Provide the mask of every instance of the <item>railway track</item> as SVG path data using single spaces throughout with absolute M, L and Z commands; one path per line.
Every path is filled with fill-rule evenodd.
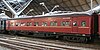
M 59 45 L 46 43 L 34 41 L 23 40 L 19 39 L 4 39 L 0 38 L 0 44 L 7 46 L 13 49 L 21 49 L 26 50 L 37 49 L 41 50 L 45 49 L 50 50 L 78 50 L 73 48 L 68 48 L 65 46 L 61 46 Z
M 94 50 L 96 49 L 85 48 L 79 47 L 75 47 L 64 45 L 65 44 L 62 45 L 55 42 L 47 42 L 46 40 L 42 40 L 36 39 L 38 40 L 34 39 L 36 40 L 28 40 L 24 38 L 17 37 L 15 38 L 16 37 L 6 36 L 7 37 L 2 37 L 4 38 L 0 37 L 0 45 L 13 49 L 18 50 Z
M 26 39 L 25 37 L 20 39 L 24 39 L 33 41 L 37 41 L 47 43 L 51 43 L 55 44 L 64 45 L 72 47 L 81 48 L 85 48 L 83 49 L 90 48 L 95 50 L 99 50 L 100 48 L 100 41 L 97 41 L 93 43 L 88 44 L 80 43 L 74 43 L 61 40 L 49 39 L 43 39 L 39 38 L 41 39 L 37 38 L 27 38 Z

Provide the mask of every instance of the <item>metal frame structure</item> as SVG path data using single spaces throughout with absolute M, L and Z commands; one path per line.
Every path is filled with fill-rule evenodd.
M 4 3 L 8 8 L 14 15 L 15 18 L 17 18 L 19 14 L 20 14 L 24 11 L 22 10 L 26 10 L 24 9 L 30 4 L 32 0 L 28 0 L 24 3 L 23 4 L 19 2 L 16 0 L 17 1 L 13 3 L 8 1 L 9 0 L 2 0 Z
M 22 12 L 18 13 L 21 14 L 19 13 L 24 14 L 25 14 L 31 9 L 33 9 L 33 11 L 26 15 L 38 15 L 42 14 L 42 12 L 48 13 L 46 12 L 49 12 L 45 9 L 46 8 L 42 6 L 38 3 L 44 2 L 45 4 L 48 8 L 50 11 L 55 5 L 59 5 L 59 8 L 57 8 L 53 11 L 77 11 L 77 12 L 90 10 L 91 8 L 91 0 L 32 0 L 32 1 L 28 7 L 26 7 L 26 9 Z M 93 8 L 99 5 L 100 5 L 100 0 L 93 0 L 93 7 L 92 5 Z M 16 9 L 18 6 L 15 6 Z M 20 2 L 19 5 L 20 7 Z M 5 1 L 6 1 L 7 0 L 5 0 Z M 18 12 L 18 11 L 17 10 L 17 12 Z
M 48 12 L 44 7 L 40 6 L 40 4 L 38 3 L 44 2 L 50 11 L 53 7 L 53 6 L 58 5 L 59 5 L 59 8 L 56 8 L 55 11 L 78 11 L 78 12 L 82 11 L 86 11 L 91 9 L 91 0 L 33 0 L 30 4 L 25 10 L 24 13 L 28 11 L 29 9 L 33 9 L 35 10 L 27 15 L 38 15 L 43 13 L 41 12 Z M 94 7 L 93 8 L 99 5 L 100 3 L 100 1 L 98 0 L 93 0 L 93 4 L 96 4 L 92 6 Z

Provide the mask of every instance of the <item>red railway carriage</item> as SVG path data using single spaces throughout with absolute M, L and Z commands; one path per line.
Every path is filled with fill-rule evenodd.
M 99 24 L 98 29 L 99 29 L 98 32 L 99 36 L 100 34 L 100 13 L 98 16 L 99 21 L 98 19 L 98 26 Z
M 11 31 L 18 32 L 16 31 L 23 32 L 24 32 L 24 35 L 26 31 L 28 35 L 29 34 L 37 37 L 54 37 L 52 36 L 58 37 L 62 37 L 67 40 L 72 41 L 79 41 L 77 42 L 81 41 L 83 41 L 81 42 L 86 41 L 91 39 L 91 35 L 97 32 L 97 27 L 93 26 L 98 23 L 95 23 L 95 20 L 98 18 L 94 17 L 95 15 L 92 16 L 87 14 L 73 14 L 69 15 L 61 15 L 47 16 L 42 16 L 41 18 L 41 16 L 29 18 L 22 18 L 16 19 L 18 18 L 14 19 L 10 19 L 6 21 L 6 30 Z M 31 33 L 28 33 L 29 32 Z

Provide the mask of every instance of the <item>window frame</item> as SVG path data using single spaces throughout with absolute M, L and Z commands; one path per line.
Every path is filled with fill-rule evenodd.
M 27 21 L 26 26 L 32 26 L 32 22 L 28 22 Z
M 86 21 L 81 21 L 81 25 L 82 27 L 86 27 L 87 24 L 86 24 Z M 83 22 L 85 22 L 84 24 Z M 83 24 L 82 24 L 83 23 Z M 84 25 L 85 24 L 85 25 Z
M 78 26 L 77 23 L 78 25 L 77 21 L 74 21 L 73 24 L 73 26 Z
M 11 21 L 10 26 L 15 26 L 15 24 L 16 23 L 12 22 Z
M 34 26 L 39 26 L 39 22 L 34 22 Z
M 47 22 L 42 22 L 42 26 L 47 26 Z
M 70 21 L 62 21 L 61 24 L 61 26 L 70 26 Z
M 50 24 L 50 26 L 57 26 L 58 25 L 57 21 L 51 21 Z
M 21 26 L 21 23 L 20 22 L 16 22 L 15 25 L 20 26 Z

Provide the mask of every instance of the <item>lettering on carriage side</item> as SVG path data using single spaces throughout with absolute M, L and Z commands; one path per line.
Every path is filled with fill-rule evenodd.
M 90 28 L 88 27 L 77 27 L 80 28 Z
M 70 19 L 70 17 L 65 17 L 67 18 L 62 18 L 65 19 Z

